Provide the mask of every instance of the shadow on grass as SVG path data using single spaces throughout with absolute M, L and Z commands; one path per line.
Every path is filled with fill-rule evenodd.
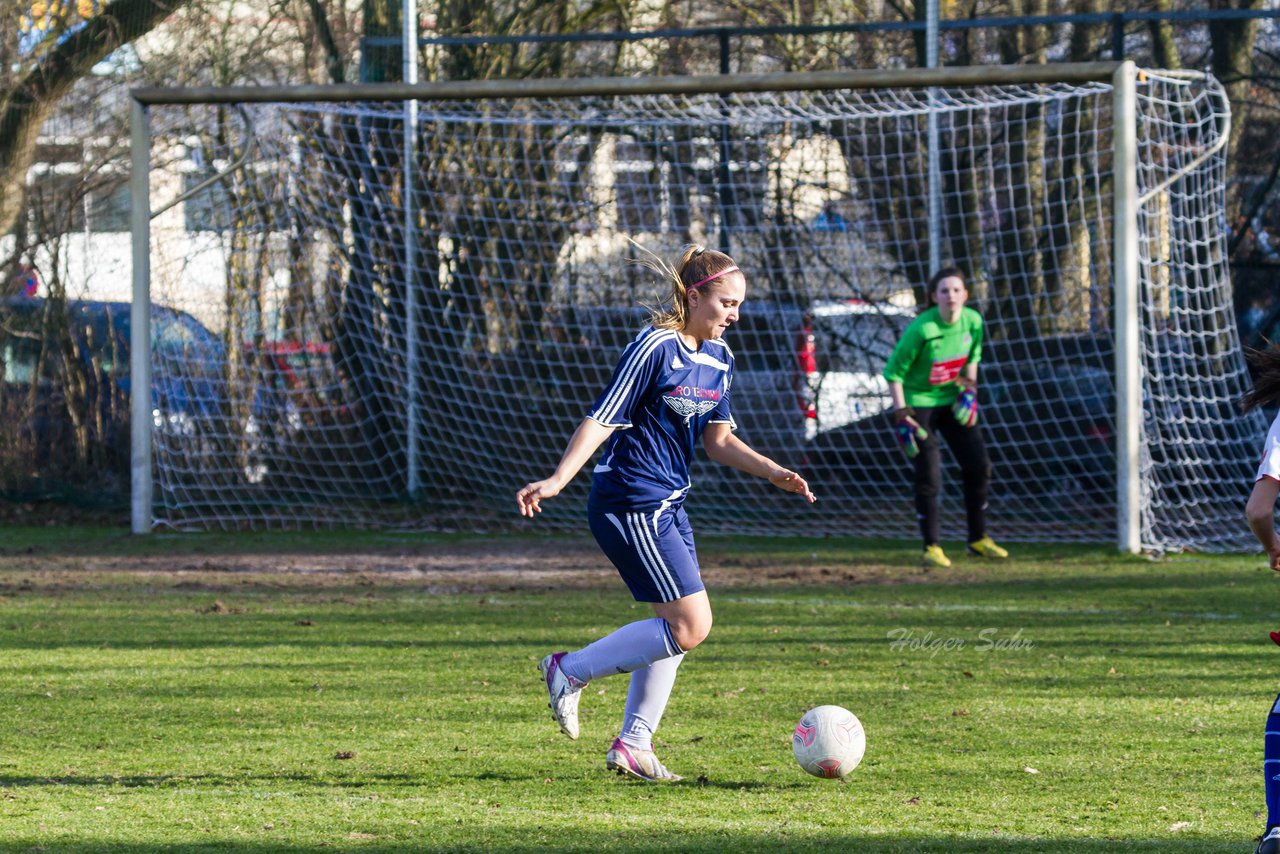
M 864 854 L 1060 854 L 1067 851 L 1082 854 L 1112 854 L 1116 852 L 1171 852 L 1178 854 L 1237 854 L 1252 847 L 1248 840 L 1206 839 L 1094 839 L 1090 838 L 1028 839 L 1000 835 L 989 840 L 940 835 L 932 836 L 888 837 L 838 831 L 802 834 L 781 831 L 775 834 L 713 833 L 690 833 L 654 827 L 642 841 L 625 838 L 636 833 L 573 830 L 479 833 L 476 840 L 462 843 L 441 840 L 432 830 L 424 827 L 420 836 L 391 842 L 363 835 L 355 842 L 340 831 L 328 839 L 302 845 L 277 840 L 257 842 L 216 838 L 203 843 L 139 842 L 84 838 L 63 842 L 35 838 L 0 840 L 0 852 L 38 851 L 45 852 L 73 851 L 82 854 L 176 852 L 285 852 L 335 851 L 386 852 L 530 852 L 557 851 L 638 853 L 643 852 L 750 852 L 783 851 L 798 854 L 810 852 L 858 852 Z
M 32 776 L 0 775 L 0 789 L 40 788 L 49 789 L 58 787 L 151 789 L 204 787 L 212 790 L 224 787 L 243 787 L 247 782 L 268 781 L 277 784 L 292 782 L 304 787 L 322 786 L 348 789 L 355 789 L 392 784 L 399 786 L 429 785 L 435 787 L 420 775 L 381 774 L 377 775 L 362 774 L 352 777 L 339 776 L 336 772 L 331 778 L 321 774 L 287 773 L 273 773 L 269 775 L 238 774 L 234 775 L 204 774 Z M 522 782 L 530 782 L 531 777 L 517 778 Z
M 206 788 L 213 790 L 225 787 L 240 787 L 255 781 L 269 781 L 277 785 L 292 783 L 304 788 L 313 787 L 356 789 L 393 785 L 401 787 L 439 789 L 441 779 L 428 779 L 419 774 L 361 774 L 349 777 L 336 772 L 332 775 L 275 773 L 268 776 L 211 774 L 58 776 L 34 776 L 0 775 L 0 789 L 51 788 L 62 786 L 81 788 L 122 788 L 131 789 Z M 813 789 L 808 781 L 780 783 L 776 782 L 712 780 L 703 777 L 664 787 L 664 791 L 686 791 L 704 788 L 731 791 L 785 792 L 790 790 Z M 530 785 L 541 781 L 542 775 L 499 771 L 488 771 L 466 776 L 468 780 L 495 781 L 516 785 Z M 626 781 L 626 785 L 644 789 L 646 784 Z

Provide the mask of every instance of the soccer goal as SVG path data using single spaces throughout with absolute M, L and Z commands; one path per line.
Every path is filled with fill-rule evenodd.
M 747 273 L 749 292 L 741 322 L 726 336 L 737 358 L 732 404 L 744 440 L 805 474 L 821 498 L 814 507 L 703 460 L 687 505 L 701 531 L 915 537 L 910 471 L 889 430 L 883 361 L 919 303 L 932 265 L 951 262 L 968 272 L 972 304 L 988 322 L 979 400 L 994 467 L 989 527 L 1000 540 L 1117 542 L 1122 549 L 1235 548 L 1250 542 L 1240 517 L 1264 420 L 1233 408 L 1248 380 L 1234 321 L 1226 254 L 1224 162 L 1229 106 L 1212 76 L 1102 64 L 677 78 L 499 81 L 373 86 L 134 91 L 134 204 L 135 304 L 133 365 L 134 411 L 134 529 L 332 526 L 479 531 L 519 528 L 514 491 L 551 471 L 563 447 L 663 285 L 636 261 L 641 248 L 671 258 L 689 241 L 727 250 Z M 540 517 L 539 530 L 579 529 L 590 478 L 586 471 Z M 943 495 L 944 538 L 963 536 L 958 474 L 947 465 Z M 187 331 L 162 340 L 146 330 L 157 305 L 179 310 Z M 937 170 L 931 178 L 926 126 L 937 125 Z M 941 200 L 930 223 L 930 182 Z

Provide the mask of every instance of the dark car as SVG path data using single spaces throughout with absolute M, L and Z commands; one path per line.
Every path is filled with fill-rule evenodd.
M 326 342 L 260 341 L 244 345 L 235 364 L 230 364 L 224 341 L 189 314 L 160 304 L 151 306 L 151 408 L 154 454 L 160 488 L 181 488 L 188 499 L 193 487 L 211 491 L 228 482 L 256 484 L 287 468 L 296 469 L 307 448 L 335 440 L 333 431 L 350 423 L 345 391 Z M 9 444 L 16 460 L 23 460 L 35 477 L 77 482 L 90 470 L 103 472 L 117 490 L 127 489 L 130 451 L 131 305 L 123 302 L 62 301 L 17 297 L 0 301 L 0 408 L 18 440 Z
M 243 350 L 248 384 L 254 388 L 250 409 L 243 423 L 240 469 L 245 481 L 251 484 L 261 483 L 274 472 L 323 469 L 326 450 L 333 445 L 348 445 L 351 440 L 343 432 L 352 426 L 354 415 L 349 401 L 351 394 L 335 364 L 329 342 L 277 340 L 245 344 Z
M 29 297 L 15 297 L 0 301 L 0 405 L 15 448 L 26 449 L 29 471 L 36 479 L 81 477 L 89 470 L 100 471 L 120 489 L 127 481 L 130 447 L 129 432 L 131 305 L 123 302 L 47 300 Z M 190 315 L 165 306 L 153 306 L 151 316 L 153 371 L 151 390 L 152 416 L 158 452 L 180 452 L 177 440 L 209 428 L 219 412 L 226 354 L 220 339 Z
M 1114 443 L 1115 380 L 1109 368 L 1062 362 L 992 368 L 982 377 L 980 395 L 993 464 L 993 478 L 1014 494 L 1044 494 L 1094 503 L 1114 501 L 1116 470 Z

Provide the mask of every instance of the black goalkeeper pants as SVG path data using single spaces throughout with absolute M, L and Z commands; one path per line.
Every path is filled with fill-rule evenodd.
M 925 546 L 938 544 L 940 539 L 939 526 L 938 499 L 941 483 L 940 436 L 946 441 L 961 468 L 969 542 L 977 541 L 986 535 L 985 517 L 991 473 L 991 465 L 979 425 L 964 427 L 957 422 L 949 406 L 916 407 L 916 420 L 928 433 L 914 462 L 915 472 L 914 482 L 916 512 Z

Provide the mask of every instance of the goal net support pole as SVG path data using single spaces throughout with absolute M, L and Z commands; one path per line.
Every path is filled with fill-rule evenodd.
M 1119 550 L 1137 553 L 1141 547 L 1139 458 L 1141 417 L 1141 375 L 1139 317 L 1139 272 L 1137 202 L 1137 151 L 1136 66 L 1131 60 L 1120 63 L 1113 73 L 1114 157 L 1114 269 L 1116 396 L 1117 538 Z
M 134 99 L 131 104 L 131 161 L 130 190 L 132 202 L 130 212 L 132 273 L 130 376 L 132 390 L 130 400 L 131 442 L 131 528 L 136 534 L 151 532 L 153 522 L 152 435 L 150 317 L 150 134 L 149 111 L 144 103 Z

